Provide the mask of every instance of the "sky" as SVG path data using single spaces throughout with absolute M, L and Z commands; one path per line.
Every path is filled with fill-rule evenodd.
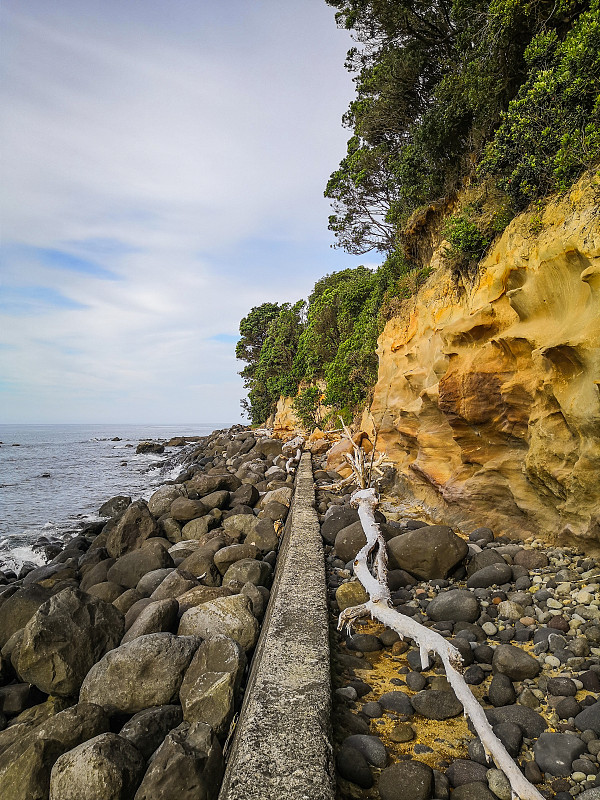
M 0 183 L 0 423 L 161 423 L 232 422 L 242 420 L 239 402 L 244 393 L 235 352 L 239 321 L 254 305 L 305 299 L 317 278 L 337 270 L 377 261 L 377 256 L 355 257 L 333 248 L 334 238 L 327 228 L 329 202 L 322 196 L 327 179 L 344 155 L 349 133 L 340 123 L 353 93 L 353 82 L 343 66 L 350 34 L 336 28 L 333 9 L 322 0 L 88 0 L 3 0 L 0 17 L 3 33 L 0 87 L 2 165 Z

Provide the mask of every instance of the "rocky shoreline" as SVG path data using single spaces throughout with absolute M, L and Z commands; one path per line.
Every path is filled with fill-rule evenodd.
M 101 507 L 106 520 L 88 526 L 40 568 L 26 567 L 19 576 L 4 572 L 0 595 L 0 793 L 5 800 L 156 800 L 167 797 L 216 799 L 220 787 L 229 737 L 266 607 L 281 534 L 293 491 L 293 470 L 281 441 L 237 426 L 227 431 L 217 431 L 193 444 L 186 469 L 145 501 L 116 496 Z
M 531 783 L 547 798 L 600 800 L 600 571 L 595 560 L 568 548 L 549 548 L 538 541 L 520 542 L 479 527 L 467 537 L 456 535 L 452 529 L 394 512 L 379 516 L 388 551 L 390 588 L 396 609 L 446 636 L 462 653 L 466 677 L 498 736 Z M 333 724 L 338 800 L 369 798 L 385 800 L 511 800 L 508 779 L 488 761 L 481 743 L 463 717 L 463 710 L 436 658 L 423 671 L 418 649 L 381 624 L 369 621 L 358 624 L 351 634 L 336 631 L 339 611 L 366 601 L 367 595 L 352 573 L 353 557 L 366 541 L 356 512 L 349 504 L 351 488 L 338 492 L 323 488 L 340 476 L 317 469 L 317 500 L 325 546 L 330 612 L 334 705 Z

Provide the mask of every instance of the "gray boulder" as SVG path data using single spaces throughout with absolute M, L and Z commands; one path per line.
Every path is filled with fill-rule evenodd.
M 232 564 L 244 559 L 257 559 L 260 554 L 259 548 L 247 542 L 243 544 L 235 544 L 222 548 L 215 553 L 214 560 L 215 565 L 221 574 L 224 575 Z
M 37 585 L 19 589 L 3 602 L 0 617 L 0 648 L 4 647 L 13 634 L 24 627 L 34 615 L 41 605 L 48 601 L 52 595 L 52 591 Z
M 85 703 L 80 703 L 53 716 L 30 731 L 25 731 L 11 744 L 0 753 L 0 786 L 3 800 L 47 800 L 49 790 L 51 769 L 58 757 L 85 741 L 109 729 L 108 715 L 98 706 Z
M 161 632 L 170 631 L 176 624 L 179 607 L 177 600 L 174 597 L 149 603 L 140 613 L 123 637 L 121 645 L 145 635 Z
M 505 562 L 493 563 L 475 572 L 467 579 L 467 588 L 488 588 L 495 585 L 501 585 L 512 582 L 512 568 Z
M 260 519 L 256 525 L 253 531 L 246 536 L 245 544 L 256 546 L 261 553 L 265 554 L 271 551 L 277 550 L 279 541 L 277 534 L 275 530 L 273 521 L 269 519 Z
M 150 597 L 154 601 L 178 597 L 193 588 L 199 584 L 198 580 L 190 573 L 188 573 L 183 570 L 176 569 L 163 579 L 159 585 L 152 593 Z
M 572 771 L 571 766 L 573 761 L 586 751 L 586 745 L 579 737 L 566 733 L 555 733 L 545 732 L 540 735 L 535 744 L 534 749 L 535 760 L 541 771 L 557 777 L 568 777 Z
M 520 648 L 512 645 L 504 644 L 499 646 L 495 649 L 492 661 L 492 669 L 494 673 L 500 673 L 506 675 L 512 680 L 518 681 L 522 680 L 535 678 L 541 670 L 541 666 L 538 660 Z
M 137 592 L 144 597 L 150 597 L 158 588 L 161 584 L 175 569 L 174 567 L 163 567 L 146 573 L 141 577 L 136 587 Z
M 146 539 L 158 535 L 158 524 L 150 512 L 146 503 L 141 499 L 131 504 L 112 528 L 106 540 L 106 550 L 111 557 L 117 558 L 124 554 L 141 546 Z
M 193 500 L 183 497 L 178 497 L 172 502 L 169 513 L 171 517 L 177 521 L 182 522 L 188 522 L 194 519 L 204 516 L 208 510 L 201 501 Z
M 247 558 L 235 562 L 229 567 L 223 577 L 223 584 L 226 585 L 232 582 L 238 582 L 243 585 L 249 582 L 257 585 L 270 585 L 273 570 L 270 564 L 266 562 Z
M 237 594 L 227 597 L 222 597 L 187 610 L 181 618 L 178 632 L 179 636 L 199 636 L 203 638 L 209 638 L 219 635 L 227 636 L 237 642 L 246 651 L 250 650 L 257 641 L 259 629 L 258 623 L 251 610 L 251 603 L 247 596 Z
M 245 652 L 239 644 L 228 637 L 218 636 L 202 643 L 196 652 L 184 677 L 180 691 L 180 698 L 183 709 L 184 719 L 188 722 L 206 722 L 219 736 L 225 734 L 233 716 L 236 698 L 246 664 Z
M 182 710 L 179 705 L 164 705 L 146 709 L 137 713 L 124 725 L 119 734 L 123 738 L 128 740 L 148 760 L 163 741 L 168 733 L 183 722 Z
M 447 525 L 435 525 L 420 528 L 395 537 L 389 541 L 387 545 L 390 569 L 403 569 L 423 580 L 443 578 L 468 555 L 468 547 L 465 541 L 455 534 Z
M 228 597 L 237 593 L 228 587 L 199 585 L 177 598 L 179 606 L 179 616 L 181 616 L 190 609 L 221 597 Z
M 50 784 L 50 800 L 129 800 L 136 789 L 143 775 L 145 763 L 142 754 L 129 742 L 115 733 L 104 733 L 83 743 L 58 758 L 52 770 Z
M 77 589 L 67 588 L 60 592 L 40 607 L 26 626 L 18 655 L 18 672 L 22 679 L 35 685 L 45 693 L 62 696 L 75 695 L 90 668 L 109 651 L 118 645 L 124 632 L 124 617 L 114 606 Z
M 137 638 L 108 653 L 90 670 L 83 683 L 80 696 L 82 701 L 92 702 L 102 706 L 109 713 L 134 713 L 153 706 L 170 704 L 176 701 L 184 674 L 200 642 L 197 636 L 176 636 L 170 633 L 156 633 Z
M 218 741 L 210 726 L 203 723 L 184 723 L 169 733 L 157 751 L 135 795 L 134 800 L 216 800 L 223 776 L 224 766 L 222 751 Z
M 435 621 L 448 620 L 453 622 L 457 622 L 461 621 L 473 623 L 477 620 L 480 614 L 480 609 L 478 600 L 470 591 L 457 589 L 459 590 L 444 591 L 440 592 L 427 606 L 427 614 L 431 620 Z
M 152 515 L 157 519 L 169 513 L 172 503 L 180 497 L 186 496 L 186 491 L 184 486 L 179 484 L 161 486 L 157 491 L 153 493 L 148 502 L 148 507 Z
M 144 575 L 154 570 L 174 567 L 173 559 L 159 541 L 150 540 L 141 547 L 118 558 L 107 572 L 107 579 L 126 588 L 135 588 Z
M 113 517 L 123 513 L 132 501 L 130 496 L 115 496 L 101 505 L 98 511 L 99 516 L 104 517 Z

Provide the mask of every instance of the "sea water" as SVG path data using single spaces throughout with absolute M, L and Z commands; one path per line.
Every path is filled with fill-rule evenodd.
M 32 550 L 32 546 L 41 535 L 63 538 L 74 532 L 86 521 L 96 519 L 99 506 L 110 497 L 120 494 L 136 499 L 149 497 L 153 490 L 180 471 L 177 465 L 178 448 L 169 448 L 162 454 L 136 454 L 137 443 L 147 440 L 167 440 L 175 436 L 206 436 L 214 430 L 231 427 L 229 422 L 180 425 L 0 425 L 0 566 L 18 569 L 25 560 L 41 565 L 45 560 L 42 552 Z

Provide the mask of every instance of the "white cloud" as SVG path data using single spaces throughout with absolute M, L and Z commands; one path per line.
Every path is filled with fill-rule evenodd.
M 9 154 L 3 177 L 2 221 L 5 240 L 17 246 L 2 275 L 9 286 L 48 287 L 85 307 L 80 309 L 48 308 L 45 314 L 12 316 L 3 323 L 3 376 L 15 389 L 4 393 L 6 421 L 201 421 L 236 416 L 242 391 L 232 346 L 210 339 L 220 333 L 235 333 L 240 318 L 253 306 L 270 299 L 280 301 L 305 296 L 315 278 L 333 269 L 326 226 L 328 207 L 321 194 L 326 180 L 343 154 L 346 135 L 338 123 L 353 90 L 342 64 L 348 39 L 334 27 L 332 11 L 320 0 L 291 2 L 228 0 L 129 3 L 78 1 L 54 4 L 33 0 L 25 5 L 9 0 L 4 9 L 5 51 L 3 150 Z M 39 261 L 33 248 L 62 250 L 89 260 L 119 276 L 111 281 Z M 273 254 L 292 254 L 296 247 L 319 255 L 301 270 L 272 269 Z M 264 251 L 239 258 L 244 241 L 264 240 Z

